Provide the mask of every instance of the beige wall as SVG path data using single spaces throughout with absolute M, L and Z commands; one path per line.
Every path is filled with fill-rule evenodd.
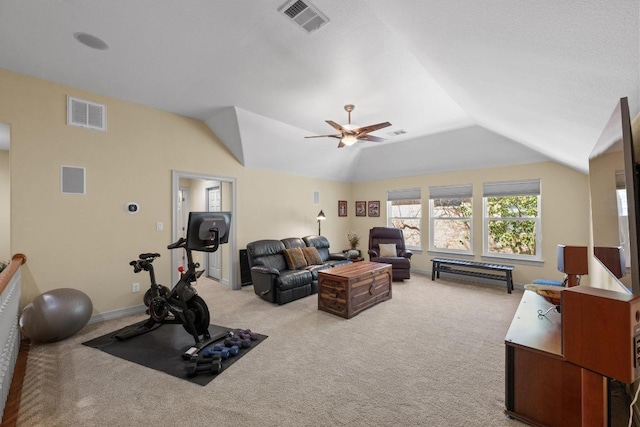
M 386 224 L 386 190 L 416 187 L 422 188 L 425 209 L 423 228 L 428 231 L 427 212 L 428 186 L 473 183 L 475 203 L 474 218 L 476 259 L 480 259 L 482 222 L 481 197 L 482 182 L 534 178 L 542 179 L 543 251 L 544 265 L 516 263 L 515 282 L 525 283 L 537 278 L 562 278 L 556 268 L 555 247 L 558 243 L 586 245 L 589 237 L 587 176 L 552 162 L 397 179 L 369 183 L 347 184 L 243 167 L 216 138 L 206 125 L 199 121 L 28 77 L 0 69 L 0 121 L 10 123 L 12 131 L 11 178 L 13 195 L 11 233 L 12 252 L 26 253 L 28 261 L 23 270 L 23 305 L 44 291 L 61 287 L 73 287 L 87 292 L 94 304 L 94 315 L 139 305 L 142 294 L 131 294 L 131 283 L 140 282 L 144 287 L 148 278 L 133 273 L 128 263 L 141 252 L 156 251 L 164 255 L 156 263 L 159 283 L 168 284 L 170 273 L 170 257 L 165 245 L 171 242 L 172 204 L 172 170 L 236 179 L 236 204 L 235 216 L 237 248 L 244 248 L 248 242 L 259 239 L 304 236 L 317 233 L 316 215 L 322 209 L 328 218 L 322 222 L 322 234 L 328 237 L 335 252 L 347 248 L 346 231 L 353 229 L 361 236 L 360 249 L 366 253 L 368 230 L 373 226 Z M 66 98 L 67 94 L 107 105 L 107 133 L 66 126 Z M 87 169 L 87 194 L 83 196 L 60 194 L 59 165 L 81 166 Z M 354 217 L 355 200 L 381 200 L 381 218 Z M 429 272 L 431 255 L 426 250 L 413 257 L 413 268 Z M 127 201 L 137 201 L 141 208 L 137 215 L 126 214 L 124 206 Z M 337 200 L 348 200 L 348 217 L 338 217 Z M 314 191 L 320 192 L 320 205 L 313 204 Z M 155 231 L 155 222 L 165 223 L 164 231 Z
M 0 261 L 10 261 L 11 256 L 10 249 L 10 156 L 9 151 L 4 151 L 0 150 Z
M 383 181 L 357 184 L 352 187 L 352 200 L 381 200 L 381 218 L 357 217 L 354 222 L 354 228 L 361 236 L 367 236 L 369 227 L 386 225 L 386 199 L 388 190 L 421 187 L 423 201 L 422 238 L 423 251 L 415 253 L 412 259 L 412 267 L 425 271 L 431 271 L 431 258 L 442 254 L 429 253 L 427 249 L 429 240 L 428 201 L 430 186 L 465 184 L 473 184 L 473 223 L 474 237 L 473 241 L 474 261 L 484 261 L 481 257 L 483 244 L 482 239 L 482 186 L 484 182 L 490 182 L 531 179 L 541 179 L 542 233 L 542 249 L 543 263 L 519 262 L 508 260 L 496 261 L 505 264 L 515 265 L 514 278 L 515 283 L 528 283 L 536 279 L 562 280 L 563 274 L 557 270 L 556 253 L 556 244 L 579 245 L 589 245 L 589 213 L 588 180 L 586 175 L 552 162 L 540 163 L 497 168 L 472 170 L 432 175 L 427 175 Z M 585 284 L 589 281 L 585 276 Z
M 243 168 L 202 122 L 13 73 L 0 68 L 0 121 L 10 124 L 12 131 L 11 172 L 12 194 L 11 251 L 27 254 L 28 261 L 23 270 L 23 304 L 45 291 L 62 287 L 73 287 L 87 292 L 94 304 L 94 315 L 141 304 L 141 294 L 131 294 L 131 283 L 148 284 L 146 277 L 134 274 L 128 263 L 141 252 L 156 251 L 164 255 L 156 262 L 158 282 L 166 284 L 170 276 L 170 257 L 166 247 L 171 241 L 171 226 L 156 232 L 155 222 L 172 223 L 172 170 L 236 178 L 238 200 L 235 215 L 238 249 L 255 239 L 308 235 L 317 232 L 315 217 L 321 207 L 329 215 L 323 226 L 323 233 L 334 242 L 346 234 L 346 220 L 337 221 L 337 199 L 347 199 L 349 185 Z M 107 133 L 66 126 L 66 95 L 70 95 L 107 105 Z M 87 195 L 64 195 L 60 193 L 60 165 L 86 167 Z M 134 216 L 125 212 L 124 207 L 129 200 L 140 203 L 140 212 Z M 321 206 L 313 206 L 313 190 L 321 191 Z

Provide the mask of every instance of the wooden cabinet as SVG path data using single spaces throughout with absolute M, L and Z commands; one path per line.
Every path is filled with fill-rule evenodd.
M 563 291 L 562 301 L 563 309 L 563 354 L 568 361 L 590 370 L 625 383 L 633 383 L 640 375 L 640 297 L 631 294 L 590 287 L 578 286 Z
M 318 309 L 346 318 L 351 318 L 367 308 L 392 298 L 391 280 L 392 276 L 391 265 L 366 261 L 356 263 L 320 271 L 318 275 Z
M 545 316 L 538 316 L 538 310 L 546 311 L 551 306 L 541 296 L 526 290 L 505 339 L 506 349 L 506 370 L 505 401 L 507 414 L 526 423 L 537 426 L 606 426 L 608 422 L 607 403 L 607 378 L 587 370 L 566 360 L 562 350 L 562 316 L 554 310 Z

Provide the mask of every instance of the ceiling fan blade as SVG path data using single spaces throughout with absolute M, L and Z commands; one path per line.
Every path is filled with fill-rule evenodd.
M 345 130 L 342 126 L 335 122 L 330 120 L 327 120 L 325 121 L 335 129 L 341 132 L 342 132 Z
M 365 135 L 357 137 L 358 141 L 362 141 L 379 142 L 383 142 L 387 140 L 384 138 L 377 137 L 372 135 Z
M 341 148 L 345 146 L 345 144 L 341 141 L 340 141 L 337 147 L 337 148 Z
M 388 122 L 382 122 L 384 123 L 380 123 L 372 125 L 361 127 L 353 130 L 353 131 L 358 133 L 359 134 L 366 134 L 392 125 Z
M 321 135 L 305 136 L 305 138 L 318 138 L 329 137 L 336 138 L 340 138 L 343 136 L 340 134 L 334 134 L 330 135 Z

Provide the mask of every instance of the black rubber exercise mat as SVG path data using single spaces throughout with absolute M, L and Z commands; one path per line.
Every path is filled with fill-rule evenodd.
M 122 341 L 116 340 L 115 335 L 124 330 L 144 323 L 144 321 L 93 339 L 85 342 L 83 344 L 115 356 L 155 370 L 161 371 L 173 376 L 204 386 L 231 367 L 234 363 L 262 342 L 268 336 L 256 333 L 257 340 L 251 342 L 251 347 L 241 349 L 237 355 L 222 361 L 222 370 L 219 374 L 203 373 L 193 377 L 187 376 L 187 368 L 188 362 L 181 357 L 184 352 L 194 345 L 194 338 L 179 324 L 165 324 L 150 332 Z M 219 333 L 240 330 L 216 325 L 209 325 L 209 332 L 212 337 Z

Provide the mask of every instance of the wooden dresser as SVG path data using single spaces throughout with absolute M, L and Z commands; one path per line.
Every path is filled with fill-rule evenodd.
M 318 309 L 346 318 L 351 318 L 366 309 L 381 302 L 392 298 L 392 289 L 391 285 L 392 277 L 391 265 L 366 261 L 362 261 L 348 265 L 341 266 L 319 272 L 318 277 Z
M 506 374 L 505 395 L 506 413 L 510 416 L 531 425 L 538 426 L 561 427 L 608 426 L 608 404 L 607 379 L 601 375 L 583 368 L 567 360 L 563 352 L 562 315 L 554 310 L 543 316 L 538 316 L 538 309 L 544 312 L 552 306 L 540 296 L 531 291 L 525 291 L 505 339 L 506 349 Z

